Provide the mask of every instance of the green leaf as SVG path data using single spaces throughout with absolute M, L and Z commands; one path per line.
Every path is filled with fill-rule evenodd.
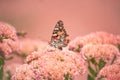
M 20 56 L 23 58 L 27 57 L 27 54 L 26 53 L 22 53 Z
M 0 67 L 4 65 L 4 58 L 0 56 Z
M 88 74 L 87 80 L 94 80 L 94 78 L 90 75 Z
M 9 70 L 5 73 L 6 79 L 7 80 L 11 80 L 11 72 Z
M 0 56 L 0 80 L 3 80 L 3 76 L 4 74 L 3 70 L 4 62 L 4 58 Z
M 15 52 L 11 53 L 14 54 L 20 57 L 25 58 L 28 56 L 27 53 L 21 52 L 22 53 Z
M 7 60 L 11 60 L 15 57 L 11 56 L 7 58 L 4 59 Z
M 0 42 L 3 42 L 4 39 L 8 39 L 8 37 L 4 34 L 2 34 L 0 38 Z
M 3 40 L 0 36 L 0 42 L 4 41 Z
M 96 60 L 94 59 L 96 58 L 91 58 L 90 60 L 92 63 L 93 64 L 96 66 L 97 64 Z
M 68 73 L 64 75 L 64 80 L 72 80 L 72 79 L 69 74 L 70 73 Z
M 97 74 L 93 68 L 92 70 L 92 68 L 89 64 L 88 69 L 89 71 L 94 78 L 95 76 L 96 78 Z
M 4 70 L 3 72 L 3 67 L 1 67 L 0 72 L 0 80 L 3 80 Z
M 99 65 L 99 70 L 100 70 L 105 66 L 106 62 L 101 58 L 99 61 L 98 67 Z
M 50 78 L 48 78 L 48 80 L 53 80 Z
M 117 48 L 119 49 L 120 52 L 120 44 L 117 44 Z

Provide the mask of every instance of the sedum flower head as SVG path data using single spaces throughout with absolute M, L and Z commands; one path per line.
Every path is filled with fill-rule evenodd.
M 115 65 L 104 66 L 106 67 L 102 68 L 97 77 L 96 80 L 120 80 L 120 65 L 113 64 Z
M 101 58 L 106 62 L 110 64 L 111 64 L 115 57 L 116 59 L 119 55 L 120 57 L 120 54 L 118 48 L 116 46 L 108 44 L 102 44 L 104 45 L 100 44 L 97 45 L 89 44 L 85 46 L 84 46 L 81 51 L 81 53 L 85 59 L 89 59 L 94 58 L 97 60 L 100 60 Z
M 0 22 L 0 52 L 2 56 L 4 56 L 14 51 L 18 51 L 19 49 L 19 43 L 18 38 L 16 34 L 16 31 L 14 27 L 6 23 L 2 22 Z
M 120 36 L 117 36 L 110 33 L 104 32 L 94 32 L 96 33 L 92 33 L 87 35 L 83 37 L 78 37 L 74 39 L 74 40 L 69 43 L 68 48 L 70 49 L 74 49 L 78 48 L 79 45 L 81 49 L 84 45 L 91 44 L 114 44 L 112 45 L 120 44 Z
M 27 57 L 26 61 L 28 66 L 31 66 L 32 69 L 30 69 L 35 76 L 34 79 L 37 80 L 64 80 L 64 76 L 67 75 L 71 77 L 69 78 L 75 79 L 73 78 L 79 75 L 81 75 L 85 73 L 86 69 L 85 65 L 86 65 L 84 60 L 82 59 L 81 55 L 77 54 L 76 53 L 65 50 L 61 51 L 56 49 L 55 50 L 47 51 L 48 50 L 42 51 L 38 51 L 31 54 Z M 21 78 L 25 80 L 25 78 L 27 75 L 22 74 L 18 76 L 15 76 L 21 73 L 22 68 L 22 66 L 20 70 L 19 68 L 19 71 L 16 71 L 16 72 L 12 79 L 15 80 L 20 80 L 20 77 L 24 76 L 24 78 Z M 26 70 L 23 72 L 28 73 L 29 73 L 29 70 Z

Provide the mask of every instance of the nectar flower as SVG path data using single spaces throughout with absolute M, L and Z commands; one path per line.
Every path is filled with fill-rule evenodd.
M 104 66 L 106 67 L 102 68 L 97 77 L 96 80 L 120 80 L 120 65 L 113 64 L 115 65 Z
M 115 45 L 120 44 L 120 36 L 115 35 L 105 32 L 94 32 L 96 33 L 92 33 L 87 35 L 83 37 L 78 37 L 76 38 L 68 44 L 68 49 L 71 49 L 69 50 L 74 49 L 72 50 L 79 48 L 77 47 L 82 48 L 84 45 L 89 44 L 111 44 Z
M 50 50 L 38 51 L 33 53 L 29 55 L 28 54 L 27 61 L 28 64 L 27 65 L 32 67 L 31 71 L 35 76 L 34 80 L 49 80 L 47 79 L 56 80 L 64 80 L 64 76 L 69 74 L 70 78 L 74 79 L 75 76 L 76 78 L 76 76 L 84 74 L 86 71 L 86 64 L 84 60 L 83 59 L 80 54 L 77 54 L 71 51 L 65 50 L 61 50 L 63 51 L 56 49 L 54 50 Z M 22 66 L 20 70 L 19 68 L 19 72 L 18 70 L 13 77 L 13 80 L 17 80 L 21 77 L 23 76 L 26 77 L 27 75 L 22 74 L 18 76 L 15 76 L 21 73 L 22 68 Z M 24 70 L 26 71 L 22 71 L 25 73 L 29 73 L 29 70 Z M 25 80 L 27 78 L 21 78 Z
M 18 38 L 16 34 L 16 31 L 14 27 L 6 23 L 2 22 L 0 22 L 0 51 L 2 54 L 2 56 L 5 56 L 12 52 L 19 50 L 19 43 Z
M 120 55 L 119 51 L 117 47 L 113 45 L 107 44 L 102 45 L 102 44 L 95 45 L 91 44 L 87 44 L 89 45 L 84 46 L 81 51 L 80 53 L 83 55 L 84 59 L 88 59 L 95 58 L 97 60 L 101 59 L 101 58 L 106 62 L 110 64 L 111 64 L 115 57 L 116 59 L 119 55 L 120 57 Z
M 24 39 L 20 39 L 20 51 L 21 53 L 19 54 L 23 53 L 21 54 L 26 54 L 27 55 L 35 51 L 39 51 L 37 50 L 41 51 L 45 49 L 47 46 L 49 44 L 40 40 L 34 40 L 27 38 L 22 38 Z

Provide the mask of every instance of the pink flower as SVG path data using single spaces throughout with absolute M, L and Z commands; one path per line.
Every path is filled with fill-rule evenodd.
M 36 79 L 35 79 L 35 75 L 31 66 L 32 65 L 24 64 L 20 66 L 16 69 L 16 73 L 12 76 L 12 80 L 38 80 Z
M 9 38 L 13 40 L 16 40 L 17 39 L 16 32 L 15 28 L 9 24 L 2 22 L 0 22 L 0 36 L 4 35 L 3 34 L 7 36 Z
M 74 40 L 69 43 L 68 48 L 70 49 L 74 49 L 78 48 L 79 45 L 81 49 L 84 45 L 89 44 L 114 44 L 112 45 L 120 44 L 120 36 L 118 36 L 105 32 L 94 32 L 96 33 L 92 33 L 83 37 L 78 37 L 74 39 Z
M 116 44 L 120 43 L 119 40 L 120 42 L 120 38 L 119 38 L 115 35 L 105 32 L 95 32 L 97 33 L 92 33 L 84 37 L 83 36 L 84 44 L 86 44 L 90 43 L 95 44 Z
M 116 59 L 119 55 L 120 57 L 120 54 L 118 48 L 116 46 L 108 44 L 102 44 L 104 45 L 100 44 L 97 45 L 89 44 L 85 46 L 84 46 L 81 51 L 80 53 L 82 54 L 85 59 L 89 59 L 94 58 L 97 60 L 99 60 L 101 58 L 106 62 L 110 64 L 115 57 L 116 55 Z
M 42 50 L 44 50 L 47 46 L 49 44 L 40 40 L 34 40 L 26 38 L 22 39 L 20 39 L 20 47 L 21 53 L 23 53 L 27 55 L 33 52 L 33 51 Z
M 2 54 L 2 56 L 5 56 L 12 52 L 20 50 L 19 49 L 19 43 L 18 38 L 16 34 L 16 31 L 14 27 L 6 23 L 2 22 L 0 22 L 0 40 L 1 38 L 0 47 L 0 51 Z
M 35 52 L 32 54 L 28 55 L 27 60 L 28 65 L 33 67 L 31 68 L 33 69 L 31 69 L 35 75 L 35 80 L 46 80 L 50 79 L 55 80 L 64 80 L 64 75 L 68 73 L 69 73 L 70 77 L 74 79 L 75 76 L 76 78 L 76 76 L 84 74 L 86 71 L 86 64 L 84 60 L 82 58 L 80 54 L 77 54 L 73 52 L 65 50 L 61 51 L 56 49 L 55 50 L 51 50 L 39 51 Z M 19 68 L 19 72 L 15 72 L 17 73 L 15 74 L 13 80 L 19 80 L 20 74 L 19 77 L 15 75 L 17 75 L 21 72 L 22 66 L 20 70 Z M 26 73 L 28 73 L 29 70 L 25 70 L 27 71 L 23 71 Z M 22 76 L 23 75 L 25 74 L 21 74 L 21 78 Z M 24 78 L 23 78 L 24 80 L 26 79 Z M 24 77 L 26 77 L 25 75 Z
M 12 52 L 12 51 L 8 44 L 4 42 L 2 43 L 0 43 L 0 51 L 3 57 L 4 56 L 5 56 Z
M 103 68 L 102 68 L 97 77 L 96 80 L 100 80 L 98 79 L 103 80 L 120 80 L 120 65 L 119 65 L 113 64 L 115 65 L 110 65 Z M 101 78 L 103 79 L 100 79 Z
M 37 52 L 35 51 L 33 52 L 29 55 L 26 57 L 26 62 L 28 63 L 34 60 L 39 58 L 39 57 L 42 55 Z

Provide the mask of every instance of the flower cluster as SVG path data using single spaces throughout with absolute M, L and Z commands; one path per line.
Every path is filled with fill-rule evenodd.
M 11 40 L 16 40 L 17 39 L 16 32 L 15 28 L 12 26 L 6 23 L 2 22 L 0 22 L 0 36 L 2 37 L 4 35 L 8 38 L 13 39 Z
M 88 35 L 83 38 L 84 42 L 84 44 L 92 43 L 95 44 L 116 44 L 120 43 L 119 40 L 120 42 L 120 38 L 119 37 L 109 33 L 103 32 L 95 32 L 97 33 L 92 33 Z
M 4 57 L 8 54 L 14 51 L 18 51 L 19 49 L 19 43 L 17 35 L 16 36 L 16 31 L 14 27 L 6 23 L 2 22 L 0 22 L 0 52 L 3 54 L 0 54 Z
M 84 60 L 83 59 L 80 54 L 77 54 L 73 52 L 67 50 L 63 50 L 61 51 L 57 49 L 54 50 L 50 50 L 40 51 L 35 52 L 32 54 L 28 55 L 27 60 L 26 59 L 27 63 L 28 64 L 25 64 L 18 68 L 15 74 L 12 78 L 12 80 L 24 80 L 22 79 L 27 80 L 64 80 L 65 76 L 65 75 L 69 75 L 71 79 L 72 78 L 74 80 L 75 77 L 79 75 L 84 74 L 86 70 L 86 64 Z M 27 68 L 28 69 L 23 69 L 23 68 Z
M 48 44 L 49 43 L 44 42 L 40 40 L 32 40 L 28 38 L 22 38 L 24 39 L 20 39 L 20 51 L 21 53 L 19 54 L 23 53 L 21 54 L 26 54 L 27 55 L 33 52 L 34 51 L 38 51 L 39 50 L 40 51 L 45 49 Z
M 82 48 L 80 53 L 84 56 L 85 59 L 89 59 L 94 58 L 97 60 L 101 59 L 101 58 L 106 62 L 111 64 L 111 63 L 114 59 L 115 58 L 119 57 L 120 55 L 118 48 L 116 46 L 108 44 L 102 44 L 104 45 L 100 44 L 97 45 L 89 44 L 87 45 L 86 45 Z
M 87 44 L 114 44 L 112 45 L 120 44 L 120 36 L 116 36 L 112 34 L 105 32 L 94 32 L 96 33 L 92 33 L 83 37 L 78 37 L 74 39 L 74 40 L 69 43 L 68 47 L 69 49 L 78 48 L 78 46 L 82 47 Z
M 14 74 L 12 80 L 41 80 L 39 79 L 35 79 L 35 72 L 34 74 L 32 66 L 27 64 L 24 64 L 20 66 L 16 69 L 17 74 Z
M 105 66 L 99 73 L 96 79 L 97 80 L 120 80 L 120 65 L 118 65 L 114 64 L 114 65 Z

